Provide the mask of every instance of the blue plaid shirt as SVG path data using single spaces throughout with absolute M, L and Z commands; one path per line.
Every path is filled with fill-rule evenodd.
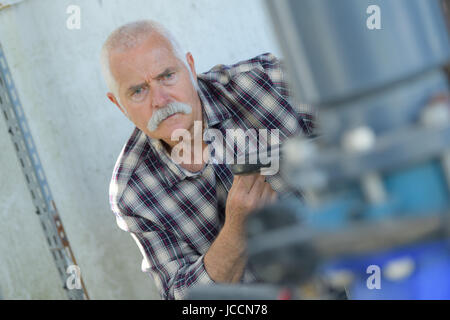
M 174 163 L 160 141 L 150 138 L 136 127 L 130 138 L 123 148 L 117 160 L 110 185 L 110 204 L 120 228 L 130 233 L 135 240 L 143 256 L 142 271 L 150 273 L 156 284 L 163 299 L 183 299 L 188 288 L 197 284 L 209 284 L 214 283 L 204 268 L 203 258 L 224 224 L 226 198 L 233 181 L 233 175 L 227 164 L 219 164 L 209 161 L 201 172 L 190 174 Z M 225 138 L 225 130 L 236 128 L 249 129 L 279 129 L 280 142 L 291 135 L 310 134 L 313 127 L 311 111 L 306 105 L 292 104 L 280 62 L 274 55 L 268 53 L 230 66 L 218 65 L 206 73 L 198 75 L 198 93 L 202 104 L 206 135 L 209 128 L 219 129 Z M 287 194 L 291 192 L 278 174 L 267 179 L 275 191 L 280 194 Z M 247 283 L 257 281 L 257 277 L 248 264 L 240 282 Z

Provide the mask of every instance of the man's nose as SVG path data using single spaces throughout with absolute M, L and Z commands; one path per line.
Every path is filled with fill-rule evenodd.
M 165 106 L 170 102 L 170 98 L 168 93 L 164 86 L 157 84 L 159 85 L 154 86 L 152 94 L 152 107 L 155 108 L 160 108 Z

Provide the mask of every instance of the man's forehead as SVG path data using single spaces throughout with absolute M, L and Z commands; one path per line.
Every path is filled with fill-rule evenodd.
M 110 54 L 110 65 L 111 71 L 116 79 L 119 82 L 132 80 L 129 78 L 142 77 L 155 77 L 166 69 L 172 67 L 178 66 L 179 62 L 175 55 L 169 42 L 169 41 L 161 36 L 150 36 L 150 37 L 137 46 L 126 50 L 113 50 Z

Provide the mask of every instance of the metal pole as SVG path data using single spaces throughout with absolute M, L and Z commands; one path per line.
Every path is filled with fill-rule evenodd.
M 3 50 L 0 44 L 0 108 L 6 121 L 9 133 L 14 146 L 34 204 L 39 218 L 57 269 L 59 274 L 68 298 L 74 300 L 89 299 L 83 280 L 81 280 L 82 289 L 69 289 L 66 284 L 68 275 L 66 274 L 68 266 L 77 264 L 55 204 L 41 163 L 18 96 Z

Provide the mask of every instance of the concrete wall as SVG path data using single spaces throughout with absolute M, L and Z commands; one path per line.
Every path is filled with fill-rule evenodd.
M 95 0 L 25 0 L 0 11 L 0 38 L 52 192 L 91 298 L 96 299 L 158 299 L 152 280 L 140 271 L 141 257 L 137 247 L 131 237 L 117 227 L 108 203 L 108 187 L 113 167 L 120 150 L 134 127 L 105 97 L 106 87 L 101 77 L 98 59 L 101 45 L 107 36 L 115 27 L 133 20 L 148 18 L 164 23 L 178 38 L 183 47 L 193 53 L 199 73 L 219 63 L 232 63 L 269 51 L 280 54 L 261 0 Z M 4 122 L 0 120 L 0 288 L 4 299 L 65 299 L 64 294 L 32 203 Z M 81 30 L 66 29 L 67 7 L 72 4 L 81 7 Z

